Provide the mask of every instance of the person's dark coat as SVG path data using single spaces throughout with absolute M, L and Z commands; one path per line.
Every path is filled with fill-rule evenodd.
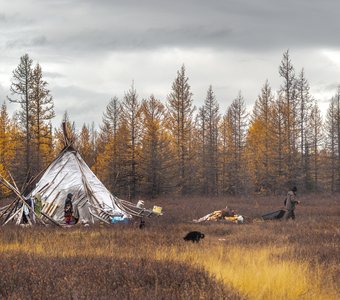
M 73 211 L 72 196 L 73 196 L 70 192 L 67 196 L 66 201 L 65 199 L 64 210 L 64 214 L 65 218 L 67 216 L 72 216 Z

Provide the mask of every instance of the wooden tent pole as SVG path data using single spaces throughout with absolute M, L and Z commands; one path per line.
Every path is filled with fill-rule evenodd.
M 60 227 L 62 226 L 57 222 L 44 213 L 42 211 L 41 214 L 54 224 Z
M 29 210 L 33 213 L 42 224 L 46 225 L 39 217 L 29 205 L 27 205 L 26 201 L 25 201 L 20 193 L 16 188 L 0 175 L 0 182 L 6 186 L 8 188 L 14 192 L 22 203 L 22 204 L 27 206 Z
M 15 204 L 10 211 L 6 217 L 3 223 L 5 223 L 11 215 L 13 211 L 15 211 L 19 203 L 19 199 L 17 199 L 16 201 L 15 199 Z
M 12 205 L 14 205 L 17 201 L 17 199 L 15 199 L 12 203 L 8 205 L 4 212 L 1 213 L 0 218 L 0 219 L 5 215 L 7 211 L 11 209 Z
M 22 212 L 23 208 L 23 207 L 19 209 L 6 221 L 6 222 L 1 225 L 3 226 L 5 225 L 12 220 L 16 215 Z

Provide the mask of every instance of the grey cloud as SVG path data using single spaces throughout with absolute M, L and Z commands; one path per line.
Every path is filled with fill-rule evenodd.
M 333 83 L 326 85 L 325 88 L 326 91 L 334 91 L 334 93 L 335 93 L 340 85 L 340 83 L 338 82 L 333 82 Z
M 333 83 L 326 84 L 321 87 L 318 91 L 319 92 L 324 93 L 322 92 L 330 93 L 334 93 L 334 96 L 337 92 L 338 88 L 340 85 L 340 83 L 338 82 L 331 82 Z
M 6 23 L 7 21 L 7 16 L 5 14 L 1 13 L 0 14 L 0 23 Z
M 65 75 L 62 74 L 57 72 L 46 72 L 44 71 L 43 73 L 46 78 L 52 78 L 50 79 L 61 78 L 65 78 Z
M 31 44 L 35 46 L 42 46 L 46 44 L 47 42 L 47 38 L 44 36 L 37 36 L 39 37 L 35 37 L 31 40 Z
M 101 51 L 105 50 L 109 51 L 120 50 L 136 50 L 140 49 L 147 50 L 158 48 L 177 46 L 180 41 L 180 46 L 185 48 L 206 46 L 205 47 L 211 46 L 219 42 L 219 40 L 228 38 L 232 33 L 231 29 L 210 28 L 199 26 L 188 26 L 184 28 L 153 28 L 147 29 L 143 32 L 135 31 L 123 32 L 108 32 L 104 30 L 97 30 L 90 32 L 81 32 L 57 41 L 58 48 L 74 49 L 78 51 L 87 53 L 96 50 Z M 202 43 L 203 39 L 205 41 L 204 46 Z
M 227 100 L 236 96 L 239 89 L 245 92 L 246 99 L 255 99 L 265 79 L 274 82 L 274 90 L 279 88 L 278 68 L 282 52 L 289 48 L 292 55 L 293 64 L 306 67 L 315 65 L 313 75 L 308 72 L 307 76 L 313 79 L 320 93 L 333 91 L 331 87 L 324 87 L 338 77 L 338 69 L 333 61 L 314 63 L 323 56 L 317 51 L 322 48 L 340 49 L 340 41 L 337 37 L 340 30 L 339 14 L 340 0 L 287 0 L 283 1 L 271 0 L 189 0 L 183 1 L 141 0 L 103 0 L 99 1 L 85 0 L 26 0 L 20 6 L 14 1 L 0 0 L 0 6 L 5 13 L 0 14 L 0 50 L 3 63 L 11 66 L 5 69 L 9 77 L 16 66 L 20 55 L 27 52 L 40 62 L 50 83 L 49 87 L 54 97 L 58 116 L 66 110 L 81 123 L 85 120 L 99 122 L 108 100 L 112 95 L 90 91 L 76 86 L 61 87 L 72 81 L 95 91 L 102 82 L 113 82 L 119 87 L 124 86 L 127 80 L 133 79 L 151 93 L 156 91 L 162 96 L 166 95 L 178 68 L 184 63 L 193 74 L 192 83 L 196 100 L 204 99 L 207 87 L 210 82 L 224 105 L 228 105 Z M 295 59 L 296 53 L 300 53 L 299 59 Z M 109 88 L 109 83 L 101 85 Z M 306 58 L 310 49 L 312 53 Z
M 102 1 L 98 2 L 78 0 L 68 1 L 39 1 L 40 11 L 49 12 L 45 15 L 37 14 L 33 9 L 26 18 L 33 18 L 37 30 L 41 33 L 41 37 L 47 36 L 50 38 L 35 38 L 25 42 L 22 47 L 49 45 L 50 49 L 62 50 L 64 53 L 78 51 L 86 53 L 95 51 L 99 53 L 124 49 L 150 49 L 168 47 L 195 47 L 265 51 L 272 49 L 283 49 L 309 45 L 313 47 L 324 46 L 340 47 L 340 40 L 335 37 L 340 30 L 340 24 L 337 20 L 340 9 L 340 2 L 333 0 L 320 1 L 310 0 L 288 0 L 284 1 L 260 0 L 255 2 L 243 0 L 234 0 L 224 1 L 220 0 L 208 1 L 199 0 L 179 1 L 139 1 L 135 0 L 123 1 Z M 13 41 L 8 44 L 15 47 L 19 42 Z
M 4 28 L 2 28 L 5 32 L 6 29 L 11 31 L 12 33 L 13 29 L 19 28 L 17 29 L 23 29 L 23 27 L 29 26 L 33 24 L 35 16 L 34 15 L 30 16 L 29 14 L 24 14 L 19 10 L 18 12 L 0 13 L 0 24 L 3 23 L 7 28 L 4 30 Z M 1 4 L 1 0 L 0 1 L 0 6 Z
M 47 38 L 44 36 L 36 36 L 36 37 L 25 39 L 26 38 L 15 39 L 7 41 L 6 46 L 6 47 L 11 49 L 18 48 L 24 48 L 39 47 L 43 46 L 47 44 Z
M 111 96 L 105 93 L 99 93 L 79 87 L 75 86 L 53 86 L 51 90 L 54 100 L 56 115 L 60 117 L 54 120 L 55 125 L 59 125 L 62 116 L 65 111 L 68 111 L 72 122 L 73 120 L 80 127 L 84 122 L 89 123 L 95 122 L 98 125 L 101 121 L 102 113 L 104 112 L 105 108 L 109 101 Z
M 340 8 L 340 2 L 330 0 L 321 2 L 304 0 L 300 1 L 291 0 L 283 1 L 262 0 L 254 2 L 248 1 L 200 1 L 148 1 L 142 2 L 136 1 L 103 1 L 99 4 L 88 1 L 86 6 L 83 1 L 78 2 L 83 11 L 85 23 L 79 22 L 79 27 L 68 28 L 71 34 L 66 36 L 65 45 L 76 43 L 87 47 L 92 50 L 96 48 L 106 50 L 113 50 L 119 48 L 126 48 L 179 47 L 203 47 L 236 48 L 261 50 L 275 48 L 287 48 L 291 46 L 303 46 L 308 45 L 315 46 L 324 45 L 339 46 L 339 40 L 335 38 L 335 34 L 340 28 L 337 15 Z M 86 30 L 82 32 L 83 24 Z

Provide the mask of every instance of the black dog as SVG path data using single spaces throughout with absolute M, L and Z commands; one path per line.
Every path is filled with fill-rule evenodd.
M 198 243 L 200 240 L 201 239 L 202 239 L 206 236 L 202 233 L 197 231 L 192 231 L 188 233 L 183 239 L 186 241 L 192 241 L 193 243 L 196 242 Z
M 144 229 L 145 225 L 145 221 L 143 219 L 140 221 L 139 228 L 140 229 Z

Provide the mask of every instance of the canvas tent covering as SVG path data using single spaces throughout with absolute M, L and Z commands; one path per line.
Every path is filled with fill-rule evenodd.
M 62 223 L 64 214 L 64 201 L 69 193 L 73 194 L 72 202 L 74 207 L 78 210 L 79 218 L 78 222 L 85 223 L 94 223 L 102 218 L 107 220 L 108 215 L 113 216 L 123 216 L 129 218 L 130 214 L 126 212 L 119 202 L 121 201 L 112 195 L 91 170 L 84 161 L 76 150 L 71 147 L 66 147 L 60 154 L 49 166 L 30 194 L 31 197 L 41 197 L 43 205 L 42 211 L 58 223 Z

